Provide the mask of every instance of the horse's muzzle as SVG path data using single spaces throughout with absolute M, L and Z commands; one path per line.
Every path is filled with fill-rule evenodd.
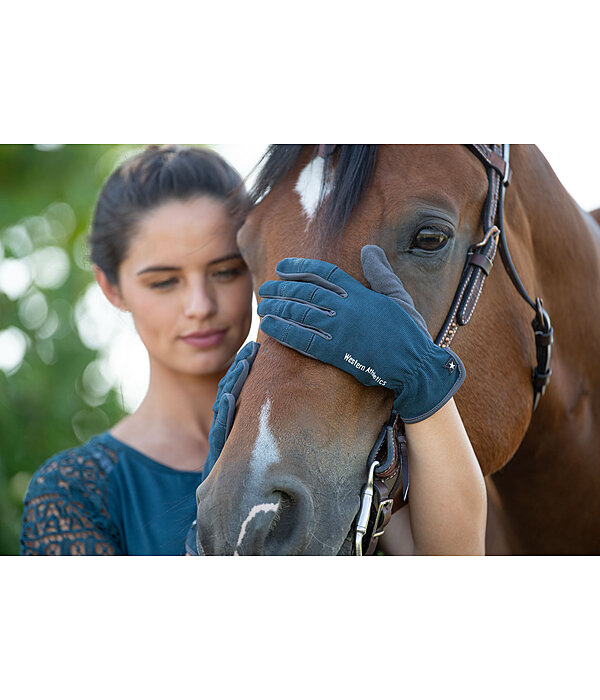
M 225 495 L 221 490 L 223 480 L 208 480 L 197 491 L 198 510 L 198 541 L 206 555 L 294 555 L 310 553 L 315 523 L 315 514 L 313 500 L 307 488 L 294 475 L 282 474 L 277 479 L 256 481 L 251 478 L 244 479 L 246 486 L 243 493 Z M 236 468 L 230 467 L 232 473 L 240 472 Z

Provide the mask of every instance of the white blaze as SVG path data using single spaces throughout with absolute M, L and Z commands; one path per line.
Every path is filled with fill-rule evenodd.
M 281 457 L 278 448 L 276 440 L 269 427 L 270 407 L 270 400 L 268 397 L 261 410 L 259 422 L 259 428 L 255 443 L 251 457 L 250 464 L 251 473 L 257 476 L 262 476 L 269 466 L 280 461 Z
M 243 523 L 240 531 L 235 551 L 233 556 L 239 556 L 238 551 L 237 551 L 243 540 L 246 533 L 247 526 L 256 515 L 262 512 L 276 512 L 279 506 L 279 500 L 275 503 L 270 503 L 260 504 L 252 507 L 249 514 Z
M 259 427 L 250 462 L 251 473 L 256 477 L 261 478 L 271 464 L 278 463 L 281 458 L 277 443 L 269 427 L 270 407 L 270 400 L 268 397 L 261 410 L 259 421 Z M 238 556 L 237 550 L 243 541 L 248 525 L 257 514 L 269 512 L 276 512 L 279 506 L 279 500 L 275 503 L 265 503 L 253 506 L 241 527 L 234 556 Z
M 302 207 L 309 221 L 311 221 L 318 207 L 323 175 L 324 161 L 323 157 L 317 156 L 305 166 L 300 175 L 294 189 L 298 193 Z M 330 182 L 325 187 L 324 197 L 328 194 L 331 188 Z

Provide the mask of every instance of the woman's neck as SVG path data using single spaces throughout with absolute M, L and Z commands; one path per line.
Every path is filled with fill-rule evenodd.
M 219 381 L 225 371 L 212 375 L 197 376 L 175 373 L 151 362 L 149 389 L 137 410 L 114 426 L 110 432 L 113 436 L 158 461 L 174 468 L 185 470 L 201 469 L 208 453 L 208 436 L 213 417 L 212 408 L 216 395 Z

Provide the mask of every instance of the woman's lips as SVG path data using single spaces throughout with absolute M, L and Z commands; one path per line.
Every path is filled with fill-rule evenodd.
M 210 330 L 212 331 L 190 333 L 184 336 L 180 336 L 181 340 L 195 347 L 204 348 L 212 347 L 220 343 L 226 334 L 226 330 Z

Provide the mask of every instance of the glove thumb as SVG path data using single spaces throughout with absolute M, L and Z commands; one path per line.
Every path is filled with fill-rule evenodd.
M 402 306 L 415 322 L 430 339 L 431 337 L 424 319 L 415 308 L 413 300 L 404 287 L 401 280 L 394 272 L 382 248 L 375 245 L 365 245 L 361 251 L 361 261 L 364 274 L 373 291 L 384 295 L 392 299 Z

